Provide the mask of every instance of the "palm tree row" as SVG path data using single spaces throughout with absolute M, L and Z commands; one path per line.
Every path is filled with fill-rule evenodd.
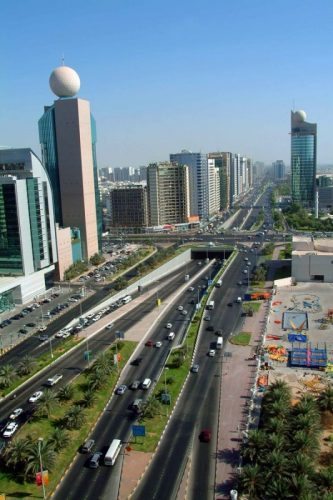
M 240 493 L 246 494 L 249 500 L 262 499 L 284 499 L 293 498 L 314 500 L 318 498 L 333 499 L 333 466 L 319 471 L 318 464 L 318 458 L 320 450 L 321 418 L 320 410 L 333 412 L 333 389 L 329 386 L 316 400 L 313 396 L 305 394 L 296 405 L 292 405 L 291 391 L 286 383 L 278 381 L 270 386 L 263 399 L 259 430 L 249 431 L 247 439 L 242 448 L 242 456 L 245 464 L 240 477 L 239 486 Z
M 0 367 L 0 387 L 5 389 L 11 386 L 14 381 L 19 377 L 23 377 L 29 375 L 32 371 L 34 367 L 36 362 L 33 357 L 29 355 L 25 355 L 18 364 L 16 368 L 9 364 L 4 365 Z

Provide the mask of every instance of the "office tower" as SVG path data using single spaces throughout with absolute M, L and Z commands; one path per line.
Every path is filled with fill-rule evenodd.
M 215 159 L 208 158 L 208 213 L 209 217 L 210 217 L 218 213 L 220 209 L 220 180 L 219 171 L 217 167 L 216 169 L 215 163 Z
M 16 303 L 26 303 L 45 290 L 45 276 L 54 270 L 57 259 L 57 253 L 52 193 L 49 177 L 36 155 L 28 148 L 20 149 L 0 149 L 0 275 L 8 277 L 2 282 L 0 297 L 0 312 L 4 310 L 3 305 L 4 298 Z
M 319 188 L 322 187 L 326 187 L 333 186 L 333 176 L 324 174 L 325 175 L 318 175 L 316 181 Z
M 80 87 L 80 79 L 74 70 L 64 65 L 55 69 L 50 76 L 50 88 L 59 98 L 53 105 L 45 107 L 45 111 L 39 122 L 39 133 L 43 163 L 50 177 L 54 196 L 56 222 L 62 227 L 78 228 L 81 240 L 82 252 L 82 257 L 87 260 L 98 251 L 102 228 L 101 208 L 98 186 L 98 176 L 96 156 L 96 128 L 95 121 L 90 112 L 90 102 L 80 98 L 74 97 Z
M 110 199 L 111 227 L 128 227 L 132 228 L 139 227 L 144 227 L 148 225 L 147 189 L 145 186 L 139 185 L 128 185 L 125 187 L 118 187 L 111 190 L 109 195 Z
M 284 180 L 286 176 L 286 170 L 284 162 L 282 160 L 278 160 L 274 162 L 273 163 L 273 175 L 275 180 Z
M 208 207 L 208 163 L 207 155 L 202 153 L 193 153 L 184 149 L 180 153 L 170 154 L 170 161 L 179 163 L 177 164 L 187 165 L 189 169 L 189 181 L 190 203 L 190 216 L 198 216 L 202 219 L 207 218 L 209 210 Z
M 297 202 L 306 207 L 313 208 L 315 204 L 316 174 L 317 137 L 317 125 L 312 123 L 306 122 L 306 113 L 303 110 L 291 112 L 291 166 L 292 188 L 292 196 L 293 202 Z
M 208 154 L 208 159 L 214 159 L 215 166 L 219 171 L 220 200 L 220 211 L 226 210 L 230 208 L 230 170 L 231 160 L 232 154 L 227 152 L 214 152 Z
M 182 164 L 163 162 L 149 165 L 147 169 L 147 182 L 148 202 L 149 224 L 153 226 L 168 224 L 174 224 L 188 222 L 190 213 L 189 208 L 189 182 L 188 167 Z

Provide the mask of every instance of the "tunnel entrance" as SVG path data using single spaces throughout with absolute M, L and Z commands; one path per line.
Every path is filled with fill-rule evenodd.
M 214 259 L 223 260 L 228 259 L 231 254 L 233 250 L 229 248 L 229 249 L 214 247 L 215 248 L 207 247 L 203 247 L 199 248 L 196 248 L 191 250 L 191 259 L 200 260 L 204 260 L 208 258 L 210 260 Z

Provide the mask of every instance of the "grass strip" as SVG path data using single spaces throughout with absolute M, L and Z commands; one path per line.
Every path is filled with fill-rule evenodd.
M 248 346 L 251 338 L 251 333 L 249 332 L 240 332 L 240 333 L 236 335 L 229 338 L 229 342 L 235 345 Z

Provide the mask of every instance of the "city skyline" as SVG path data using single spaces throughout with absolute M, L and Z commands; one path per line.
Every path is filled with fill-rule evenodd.
M 3 6 L 2 42 L 0 48 L 4 76 L 0 83 L 2 110 L 0 121 L 0 146 L 5 147 L 30 147 L 41 158 L 36 124 L 44 103 L 53 100 L 47 81 L 51 70 L 60 64 L 64 53 L 65 64 L 75 69 L 81 77 L 82 89 L 77 97 L 92 101 L 92 111 L 99 125 L 97 153 L 98 166 L 137 166 L 167 160 L 170 153 L 187 149 L 194 152 L 233 151 L 269 164 L 279 158 L 290 164 L 289 118 L 291 109 L 305 109 L 310 122 L 318 123 L 318 164 L 333 164 L 333 150 L 330 139 L 333 122 L 333 103 L 328 98 L 333 74 L 329 64 L 333 36 L 330 27 L 333 7 L 329 1 L 322 1 L 318 10 L 310 1 L 282 1 L 272 6 L 260 0 L 250 4 L 243 0 L 226 8 L 218 1 L 171 2 L 158 6 L 151 0 L 141 2 L 140 7 L 128 2 L 100 2 L 97 9 L 89 2 L 83 6 L 76 0 L 66 4 L 61 0 L 57 5 L 57 12 L 67 12 L 59 18 L 49 6 L 38 0 L 33 6 L 16 2 Z

